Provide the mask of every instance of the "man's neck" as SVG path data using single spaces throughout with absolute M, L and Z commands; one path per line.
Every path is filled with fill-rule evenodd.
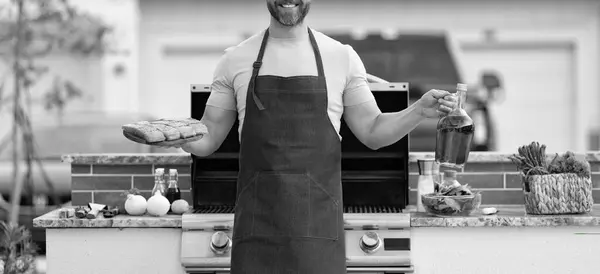
M 280 23 L 275 19 L 271 17 L 271 22 L 269 28 L 269 35 L 274 38 L 290 39 L 299 38 L 306 36 L 308 32 L 306 25 L 302 22 L 294 27 L 285 26 Z

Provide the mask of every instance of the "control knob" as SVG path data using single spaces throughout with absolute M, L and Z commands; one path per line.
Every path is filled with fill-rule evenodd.
M 225 232 L 219 231 L 214 233 L 211 237 L 211 242 L 210 246 L 212 251 L 217 254 L 223 254 L 227 252 L 231 249 L 231 241 L 230 239 Z
M 377 233 L 372 231 L 368 231 L 361 237 L 360 242 L 360 246 L 363 251 L 367 253 L 371 253 L 375 252 L 379 249 L 381 245 L 381 241 Z

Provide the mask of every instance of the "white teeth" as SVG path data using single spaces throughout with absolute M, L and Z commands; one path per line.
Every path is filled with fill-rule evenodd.
M 282 7 L 287 8 L 292 8 L 296 6 L 295 4 L 285 4 L 283 5 L 282 6 Z

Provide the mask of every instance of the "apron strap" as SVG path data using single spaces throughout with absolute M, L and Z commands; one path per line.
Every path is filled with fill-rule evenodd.
M 310 28 L 308 28 L 309 33 L 309 37 L 314 53 L 316 61 L 318 72 L 318 76 L 320 77 L 324 77 L 324 72 L 322 60 L 320 51 L 315 38 Z
M 253 98 L 253 99 L 259 110 L 264 110 L 265 108 L 264 106 L 256 94 L 255 89 L 255 85 L 256 79 L 258 76 L 259 71 L 262 65 L 262 61 L 268 39 L 269 34 L 269 30 L 267 28 L 264 35 L 262 40 L 260 49 L 256 60 L 253 64 L 253 69 L 250 82 L 249 85 L 249 89 Z
M 266 109 L 256 94 L 255 90 L 255 86 L 256 80 L 258 76 L 259 71 L 262 65 L 262 61 L 264 54 L 269 35 L 269 31 L 267 28 L 263 37 L 258 55 L 256 60 L 253 64 L 253 69 L 251 77 L 248 88 L 253 98 L 253 99 L 259 110 L 263 110 Z M 320 51 L 315 38 L 310 28 L 308 28 L 310 42 L 313 49 L 316 61 L 318 73 L 318 77 L 324 77 L 324 72 L 322 60 Z

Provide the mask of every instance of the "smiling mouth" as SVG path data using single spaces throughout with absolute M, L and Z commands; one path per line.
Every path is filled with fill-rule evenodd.
M 298 4 L 280 4 L 277 6 L 284 8 L 294 8 L 298 6 Z

